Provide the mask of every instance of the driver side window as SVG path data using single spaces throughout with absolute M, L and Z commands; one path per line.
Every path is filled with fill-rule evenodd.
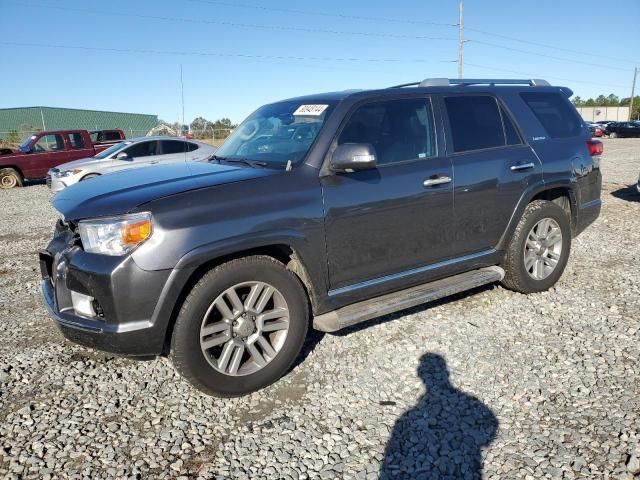
M 63 151 L 65 148 L 63 139 L 61 135 L 57 134 L 50 134 L 48 135 L 44 135 L 38 139 L 38 141 L 34 144 L 33 151 L 36 152 L 50 152 Z
M 370 103 L 361 106 L 353 113 L 338 138 L 338 145 L 353 143 L 370 143 L 375 148 L 379 165 L 432 157 L 436 155 L 434 123 L 430 99 L 421 98 L 409 98 Z

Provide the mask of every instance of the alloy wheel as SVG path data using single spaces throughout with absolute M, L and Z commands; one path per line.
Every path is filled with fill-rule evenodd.
M 202 352 L 210 365 L 218 372 L 231 376 L 240 376 L 252 374 L 260 370 L 273 360 L 284 344 L 289 328 L 289 308 L 283 295 L 273 286 L 263 282 L 251 281 L 237 284 L 225 290 L 213 301 L 205 314 L 200 331 L 200 344 Z
M 524 259 L 525 269 L 531 278 L 538 280 L 542 280 L 548 277 L 555 269 L 561 257 L 562 251 L 562 232 L 558 223 L 553 218 L 543 218 L 534 225 L 527 237 L 524 248 Z

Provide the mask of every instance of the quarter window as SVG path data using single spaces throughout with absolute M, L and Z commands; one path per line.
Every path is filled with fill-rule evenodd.
M 338 145 L 350 143 L 367 143 L 372 144 L 376 151 L 378 164 L 387 164 L 410 160 L 421 159 L 435 156 L 436 152 L 433 116 L 430 100 L 422 98 L 412 98 L 385 101 L 365 104 L 357 109 L 350 118 L 338 138 Z
M 528 92 L 524 92 L 520 94 L 522 98 L 535 115 L 551 138 L 565 138 L 579 135 L 582 130 L 582 121 L 577 113 L 559 93 Z
M 505 146 L 505 134 L 497 101 L 492 96 L 482 96 L 462 95 L 444 98 L 450 125 L 453 142 L 453 149 L 456 153 L 460 152 Z
M 523 143 L 511 119 L 504 109 L 500 108 L 502 118 L 505 132 L 506 145 L 517 145 Z

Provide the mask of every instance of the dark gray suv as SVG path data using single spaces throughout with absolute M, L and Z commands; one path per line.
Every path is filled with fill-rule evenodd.
M 208 162 L 165 165 L 112 174 L 67 188 L 51 200 L 63 217 L 57 223 L 52 241 L 40 254 L 43 297 L 64 336 L 80 344 L 125 355 L 171 355 L 178 370 L 198 388 L 221 397 L 246 394 L 274 382 L 289 369 L 302 348 L 309 326 L 328 333 L 385 314 L 495 281 L 521 293 L 542 292 L 556 283 L 567 263 L 572 239 L 599 216 L 601 181 L 599 165 L 602 143 L 594 141 L 568 99 L 572 92 L 540 80 L 429 80 L 380 90 L 327 93 L 286 100 L 261 107 L 248 117 Z

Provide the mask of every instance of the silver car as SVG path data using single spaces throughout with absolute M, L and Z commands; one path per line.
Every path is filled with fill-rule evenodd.
M 201 161 L 209 158 L 216 152 L 216 147 L 194 140 L 172 137 L 159 136 L 155 137 L 143 137 L 120 142 L 99 153 L 93 157 L 81 159 L 63 164 L 49 170 L 47 177 L 47 183 L 53 192 L 57 192 L 75 183 L 108 173 L 151 165 L 189 161 Z

